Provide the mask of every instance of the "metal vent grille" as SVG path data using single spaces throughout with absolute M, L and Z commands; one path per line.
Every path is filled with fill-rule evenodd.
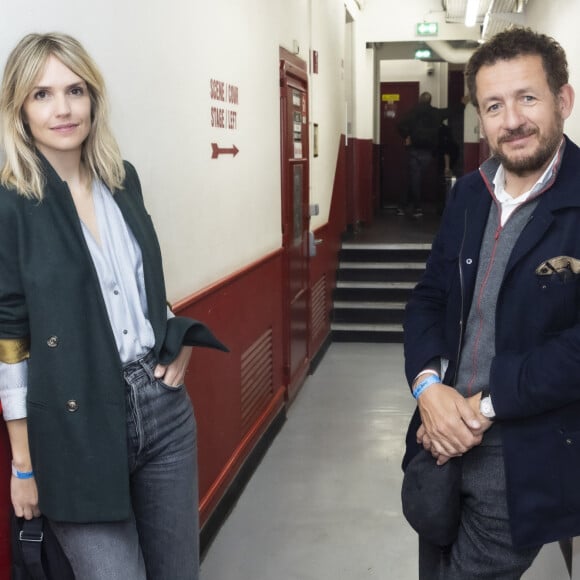
M 266 403 L 273 394 L 273 374 L 272 329 L 269 329 L 261 336 L 242 354 L 241 361 L 241 419 L 242 433 L 246 432 L 263 410 Z
M 311 295 L 311 328 L 313 338 L 316 337 L 328 327 L 329 323 L 329 319 L 327 303 L 327 282 L 326 275 L 323 275 L 313 287 Z

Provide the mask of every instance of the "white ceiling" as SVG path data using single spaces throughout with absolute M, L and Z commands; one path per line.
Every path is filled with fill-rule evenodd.
M 513 25 L 524 24 L 524 11 L 527 0 L 479 0 L 476 24 L 482 27 L 482 39 L 486 40 L 501 31 Z M 468 0 L 442 0 L 443 9 L 445 10 L 445 21 L 452 23 L 463 23 L 465 19 L 465 14 Z

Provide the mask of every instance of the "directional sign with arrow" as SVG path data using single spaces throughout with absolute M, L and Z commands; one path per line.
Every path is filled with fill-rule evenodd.
M 230 148 L 220 148 L 217 143 L 211 143 L 212 149 L 212 159 L 216 159 L 221 155 L 232 155 L 234 158 L 240 150 L 234 145 Z

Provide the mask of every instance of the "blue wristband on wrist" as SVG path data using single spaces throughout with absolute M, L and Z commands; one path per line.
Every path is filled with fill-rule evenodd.
M 29 479 L 35 476 L 33 471 L 25 472 L 18 471 L 16 467 L 12 463 L 12 475 L 18 479 Z
M 416 400 L 430 385 L 442 382 L 439 376 L 431 374 L 426 378 L 421 381 L 413 390 L 412 393 Z

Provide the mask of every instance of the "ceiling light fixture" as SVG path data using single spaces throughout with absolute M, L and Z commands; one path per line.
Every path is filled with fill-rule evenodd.
M 479 0 L 468 0 L 465 15 L 465 26 L 469 27 L 473 27 L 476 23 L 478 15 L 479 5 Z

